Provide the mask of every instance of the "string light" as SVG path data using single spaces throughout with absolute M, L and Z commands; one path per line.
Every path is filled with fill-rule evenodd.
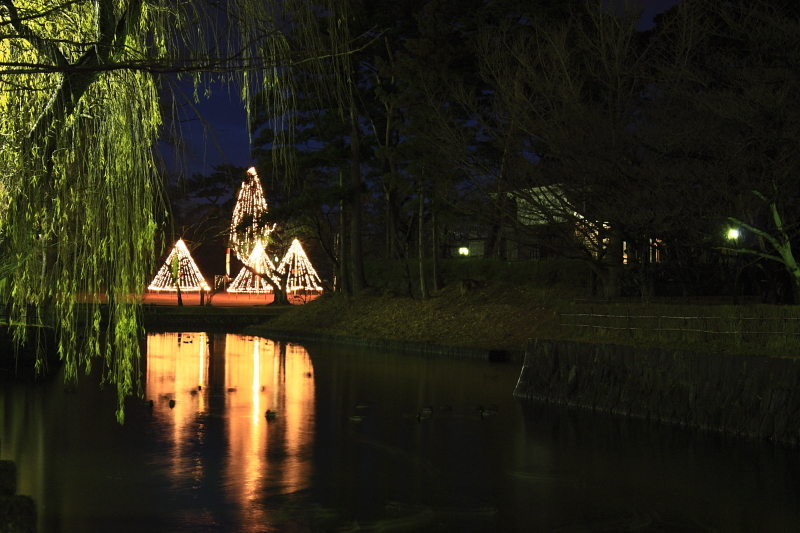
M 278 273 L 281 277 L 285 276 L 288 270 L 289 273 L 286 284 L 286 292 L 292 292 L 299 290 L 305 290 L 322 291 L 321 281 L 317 273 L 311 264 L 298 239 L 295 238 L 286 254 L 276 269 Z
M 147 290 L 160 291 L 177 291 L 177 284 L 182 291 L 192 291 L 209 290 L 209 287 L 205 281 L 183 240 L 179 239 L 176 243 L 171 252 L 149 286 Z M 177 260 L 177 278 L 178 284 L 175 283 L 175 278 L 173 268 Z
M 265 293 L 272 292 L 272 286 L 265 280 L 263 276 L 267 277 L 279 287 L 280 281 L 274 274 L 273 267 L 263 246 L 260 241 L 256 243 L 246 263 L 252 270 L 245 267 L 244 266 L 227 290 L 232 293 Z M 256 275 L 253 271 L 261 275 Z
M 275 228 L 275 224 L 270 225 L 264 221 L 264 217 L 267 213 L 268 208 L 261 184 L 255 168 L 251 167 L 247 172 L 248 176 L 243 182 L 237 194 L 237 198 L 232 217 L 230 231 L 230 247 L 241 261 L 250 266 L 248 262 L 257 241 L 267 243 L 269 236 Z
M 231 293 L 268 293 L 281 286 L 281 278 L 286 278 L 286 292 L 295 292 L 299 290 L 322 291 L 321 280 L 309 260 L 298 239 L 294 239 L 289 249 L 277 268 L 273 267 L 265 248 L 277 224 L 266 224 L 264 217 L 267 213 L 267 203 L 255 167 L 247 170 L 248 178 L 244 180 L 238 192 L 230 228 L 230 248 L 245 265 L 227 289 Z M 173 270 L 177 261 L 177 279 L 182 291 L 210 290 L 183 241 L 179 240 L 147 289 L 157 291 L 177 291 Z

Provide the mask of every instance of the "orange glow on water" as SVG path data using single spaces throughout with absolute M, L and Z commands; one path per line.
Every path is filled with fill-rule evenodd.
M 271 520 L 259 502 L 265 495 L 295 492 L 309 486 L 313 446 L 315 395 L 312 364 L 307 352 L 300 346 L 279 344 L 266 339 L 232 334 L 178 333 L 148 334 L 146 387 L 147 398 L 155 401 L 154 416 L 164 416 L 173 445 L 171 470 L 176 484 L 189 473 L 197 487 L 202 486 L 208 455 L 191 453 L 186 442 L 202 442 L 207 428 L 220 416 L 227 446 L 214 461 L 223 465 L 227 497 L 242 510 L 242 531 L 257 531 Z M 276 419 L 267 420 L 265 413 L 267 409 L 277 411 Z
M 186 443 L 190 438 L 197 415 L 206 411 L 206 397 L 196 389 L 207 380 L 206 345 L 208 341 L 206 333 L 164 333 L 156 335 L 148 335 L 147 344 L 147 361 L 146 392 L 147 398 L 154 400 L 154 413 L 163 413 L 166 432 L 170 434 L 174 445 L 172 470 L 175 476 L 179 476 L 183 472 L 191 471 L 196 478 L 202 477 L 202 464 L 194 464 L 184 451 Z
M 201 333 L 202 337 L 199 348 L 199 366 L 198 383 L 199 387 L 205 386 L 205 375 L 207 370 L 206 351 L 207 344 L 206 335 L 203 333 Z

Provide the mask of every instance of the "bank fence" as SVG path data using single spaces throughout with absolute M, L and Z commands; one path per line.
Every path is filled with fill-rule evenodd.
M 0 325 L 19 324 L 24 324 L 37 327 L 45 327 L 51 324 L 52 312 L 48 309 L 43 307 L 30 305 L 22 307 L 16 311 L 16 314 L 12 314 L 12 306 L 7 304 L 0 304 Z
M 610 342 L 652 341 L 683 344 L 703 344 L 721 347 L 773 349 L 789 350 L 796 348 L 800 354 L 800 307 L 794 306 L 655 306 L 649 305 L 596 307 L 580 305 L 561 310 L 559 324 L 564 334 L 572 338 L 601 339 Z

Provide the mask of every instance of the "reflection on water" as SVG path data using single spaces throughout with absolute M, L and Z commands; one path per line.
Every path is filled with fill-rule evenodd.
M 228 442 L 222 474 L 227 487 L 226 496 L 232 506 L 239 507 L 242 531 L 259 531 L 268 520 L 264 510 L 256 504 L 267 493 L 279 494 L 297 492 L 309 484 L 314 432 L 314 391 L 313 368 L 307 351 L 299 345 L 278 343 L 263 338 L 229 334 L 183 333 L 148 334 L 147 349 L 146 396 L 172 410 L 161 429 L 171 438 L 171 472 L 176 481 L 190 472 L 196 489 L 200 487 L 205 477 L 205 458 L 192 454 L 192 446 L 204 439 L 210 419 L 221 419 Z M 267 410 L 278 413 L 273 419 L 265 416 Z M 271 454 L 281 460 L 270 462 Z M 212 457 L 212 461 L 219 463 L 220 457 Z
M 147 402 L 132 398 L 126 406 L 127 421 L 123 427 L 115 423 L 116 391 L 99 387 L 99 371 L 81 378 L 77 393 L 59 381 L 37 384 L 3 384 L 0 390 L 0 454 L 18 463 L 20 493 L 33 496 L 39 507 L 41 532 L 281 532 L 286 531 L 559 532 L 598 531 L 777 533 L 796 530 L 800 519 L 800 458 L 796 448 L 516 400 L 511 395 L 520 366 L 325 346 L 304 347 L 240 335 L 186 332 L 149 335 L 142 389 Z M 278 413 L 272 420 L 264 416 L 267 409 Z

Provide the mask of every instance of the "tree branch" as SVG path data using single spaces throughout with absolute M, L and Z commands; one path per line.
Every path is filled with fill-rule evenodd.
M 757 256 L 762 258 L 769 259 L 785 264 L 785 261 L 781 257 L 750 249 L 744 248 L 717 247 L 716 247 L 714 249 L 738 253 L 753 255 Z
M 98 9 L 98 44 L 88 49 L 74 64 L 79 69 L 65 74 L 62 84 L 55 91 L 48 105 L 39 117 L 28 135 L 28 139 L 31 147 L 37 144 L 43 146 L 43 158 L 48 179 L 52 170 L 52 155 L 54 151 L 56 134 L 65 119 L 72 114 L 86 91 L 96 79 L 100 72 L 99 67 L 112 56 L 112 43 L 119 43 L 123 46 L 128 29 L 133 27 L 140 17 L 142 0 L 132 0 L 118 21 L 113 21 L 113 2 L 109 0 L 102 0 Z M 5 6 L 12 5 L 11 0 L 1 0 Z M 69 64 L 62 54 L 66 66 Z M 136 16 L 136 22 L 129 19 Z
M 71 5 L 83 2 L 87 0 L 70 0 L 68 1 L 46 10 L 37 12 L 31 15 L 21 16 L 16 16 L 16 21 L 22 22 L 23 21 L 42 19 L 71 6 Z M 0 21 L 0 26 L 13 23 L 10 19 L 5 21 Z M 4 0 L 0 5 L 5 5 L 7 6 Z M 13 0 L 7 0 L 10 2 Z
M 17 9 L 12 0 L 0 0 L 0 5 L 7 7 L 10 25 L 17 31 L 19 37 L 23 38 L 32 44 L 38 52 L 50 60 L 53 64 L 63 67 L 69 65 L 67 58 L 61 52 L 55 44 L 51 41 L 40 37 L 21 21 L 25 20 L 20 17 Z
M 780 249 L 781 243 L 774 237 L 768 233 L 752 226 L 732 217 L 729 217 L 728 220 L 733 223 L 755 234 L 760 236 L 769 241 L 772 246 L 776 249 Z

